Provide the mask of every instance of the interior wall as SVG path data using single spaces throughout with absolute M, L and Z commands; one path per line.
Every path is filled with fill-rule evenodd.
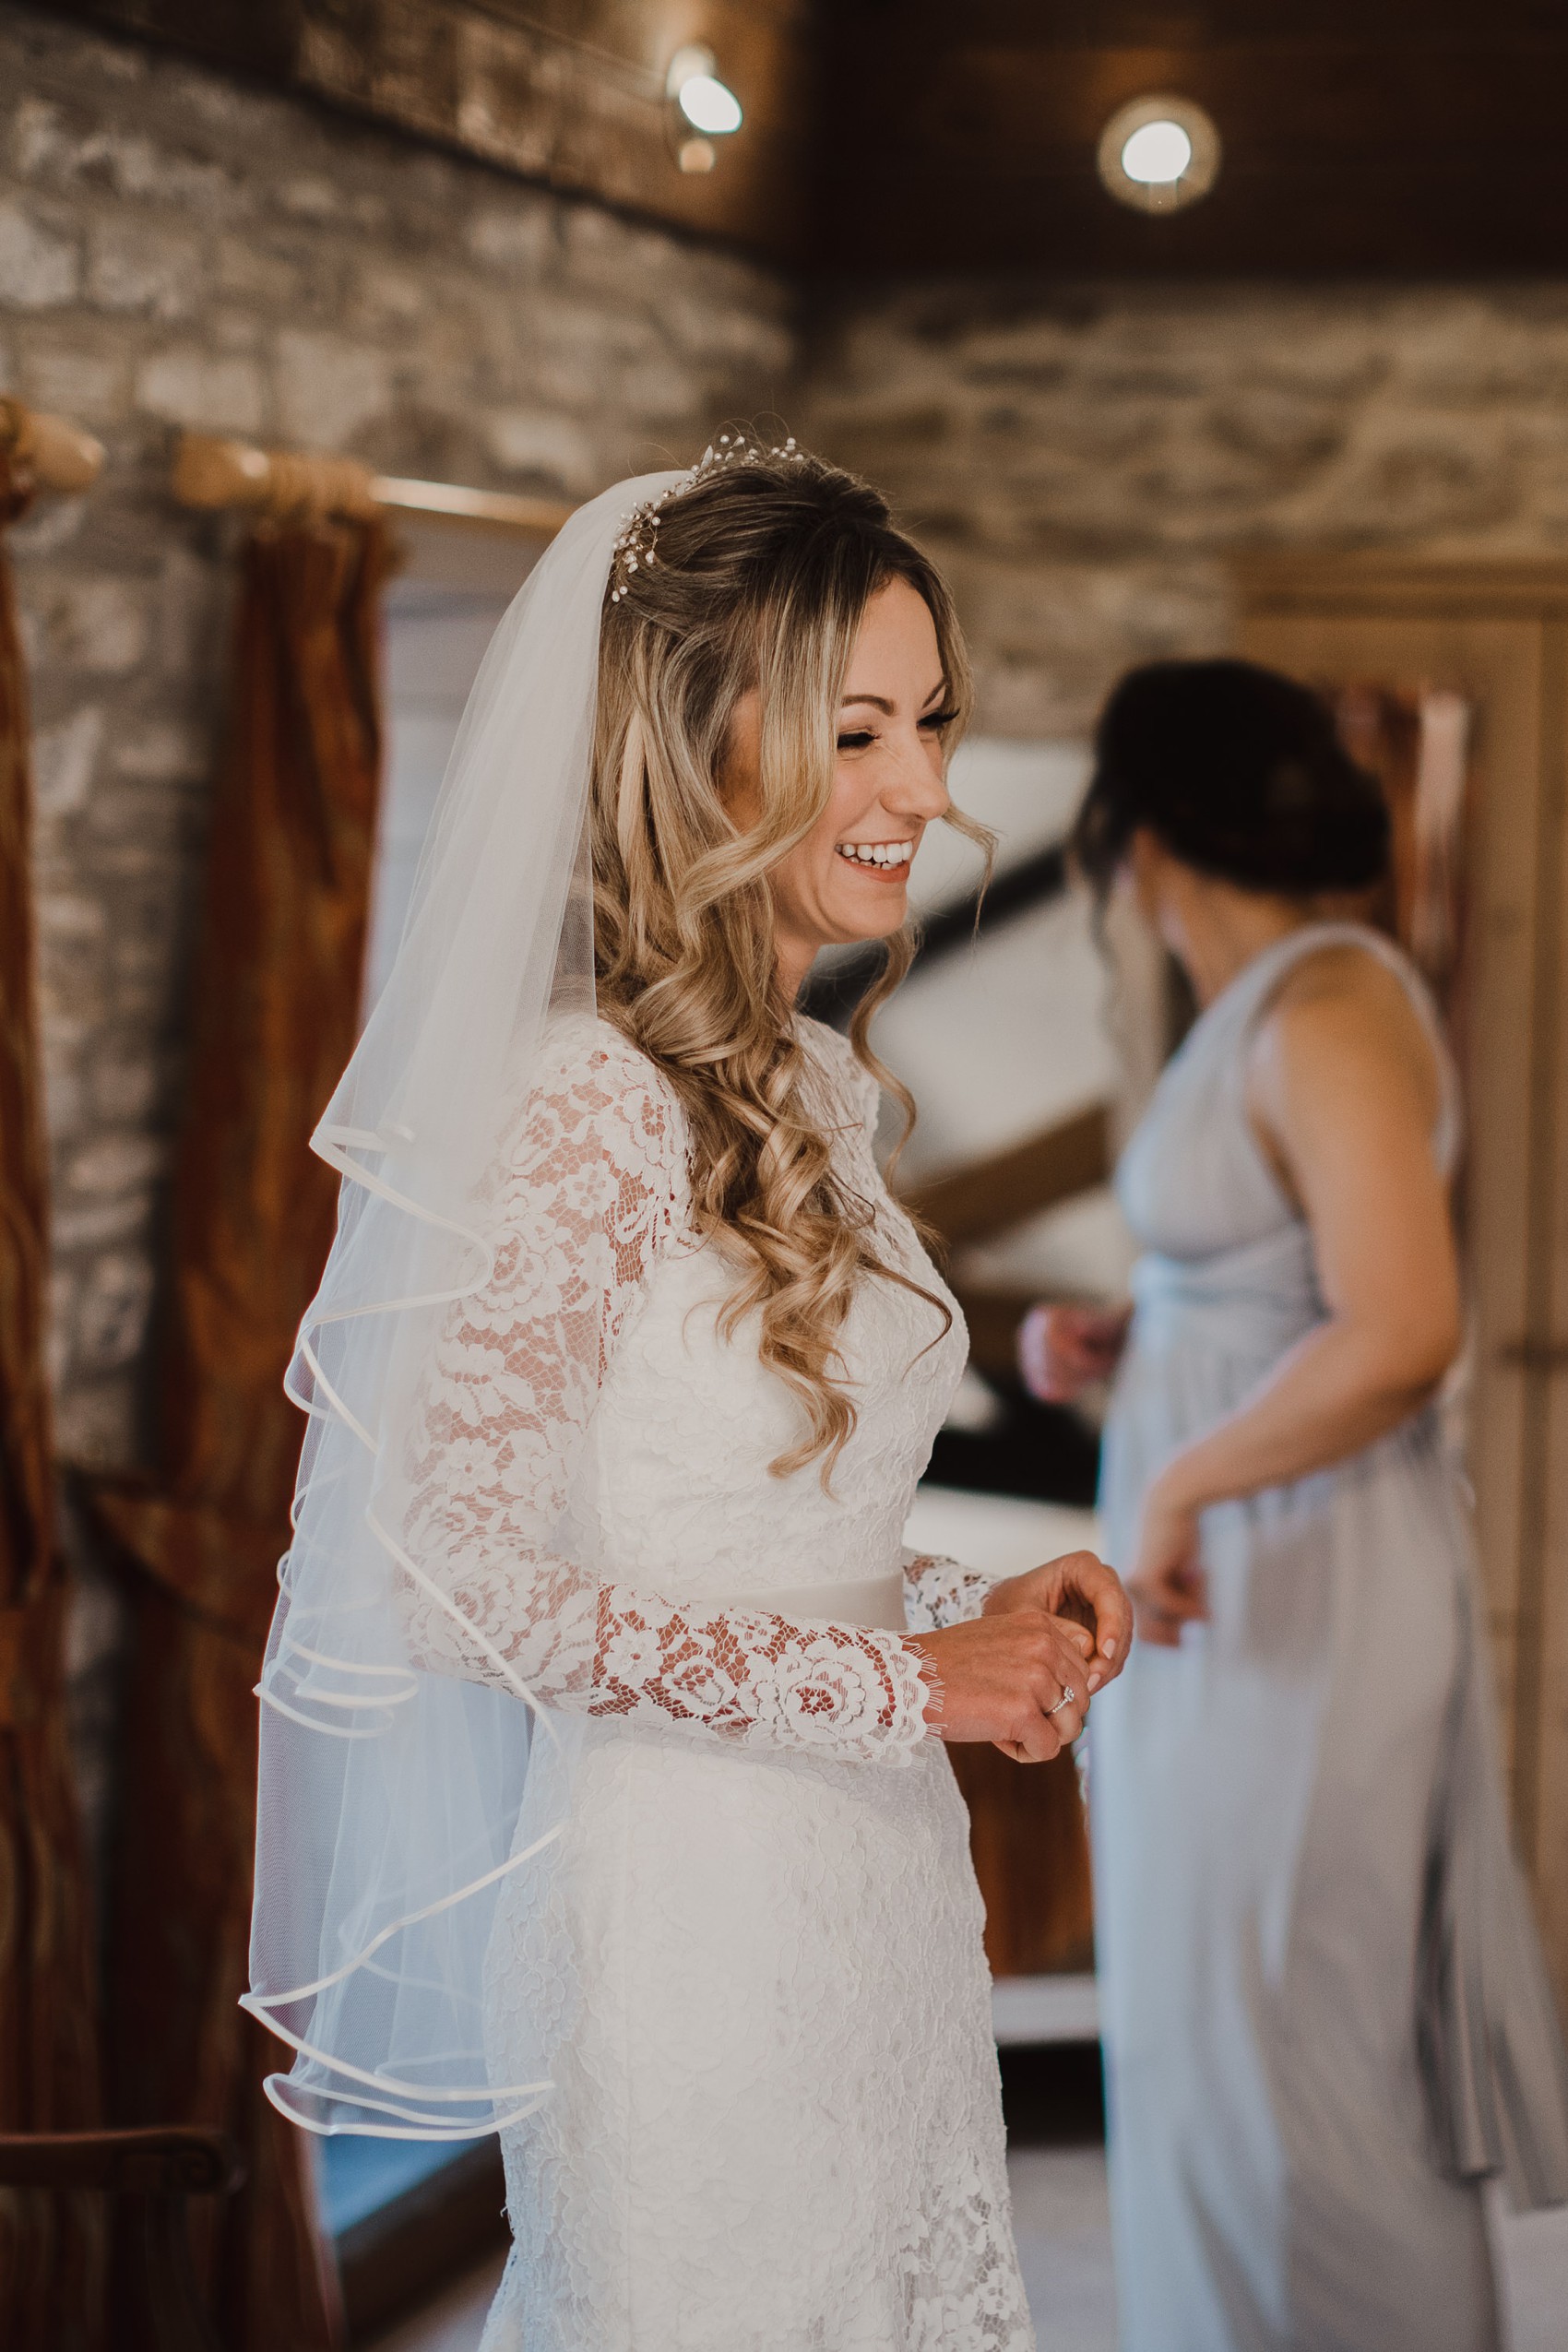
M 1084 732 L 1119 670 L 1140 659 L 1221 650 L 1235 638 L 1226 566 L 1238 550 L 1307 546 L 1505 554 L 1568 553 L 1568 276 L 1514 285 L 1037 284 L 956 281 L 832 293 L 816 311 L 803 425 L 818 447 L 874 477 L 951 574 L 978 661 L 981 726 L 995 734 L 1063 738 Z
M 795 344 L 787 287 L 764 268 L 154 51 L 97 36 L 37 11 L 0 5 L 0 388 L 71 415 L 108 445 L 104 478 L 86 499 L 46 502 L 10 536 L 31 670 L 41 811 L 39 850 L 49 1106 L 55 1157 L 56 1349 L 61 1448 L 69 1457 L 113 1467 L 135 1461 L 141 1443 L 156 1218 L 180 1087 L 183 981 L 220 721 L 234 526 L 176 508 L 165 486 L 179 426 L 351 452 L 391 472 L 582 497 L 631 470 L 695 456 L 717 419 L 788 403 Z

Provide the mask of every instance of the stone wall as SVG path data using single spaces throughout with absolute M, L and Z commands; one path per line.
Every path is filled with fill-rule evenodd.
M 0 387 L 76 417 L 108 445 L 106 476 L 87 499 L 46 502 L 11 535 L 36 701 L 46 1056 L 55 1160 L 56 1361 L 62 1449 L 75 1460 L 118 1467 L 141 1451 L 158 1213 L 179 1096 L 186 963 L 222 707 L 236 527 L 177 509 L 166 483 L 180 426 L 349 450 L 388 470 L 576 497 L 636 467 L 691 456 L 722 416 L 783 410 L 796 431 L 880 481 L 951 570 L 978 655 L 985 728 L 1013 736 L 1078 734 L 1118 669 L 1147 654 L 1222 647 L 1231 631 L 1226 561 L 1239 548 L 1362 544 L 1509 553 L 1568 552 L 1568 281 L 1508 288 L 1017 287 L 937 285 L 816 299 L 803 344 L 786 282 L 728 255 L 317 108 L 0 0 Z
M 1568 555 L 1568 276 L 1548 284 L 1300 290 L 1253 286 L 929 287 L 837 300 L 817 316 L 807 358 L 811 397 L 802 422 L 819 447 L 873 475 L 950 570 L 978 658 L 983 725 L 1004 735 L 1080 733 L 1118 670 L 1140 658 L 1221 649 L 1231 633 L 1226 560 L 1238 550 L 1366 546 L 1450 552 Z
M 56 1359 L 61 1448 L 96 1465 L 134 1461 L 144 1441 L 145 1362 L 158 1205 L 179 1092 L 184 972 L 222 706 L 234 527 L 178 510 L 165 486 L 179 426 L 350 451 L 392 472 L 579 496 L 636 468 L 695 455 L 717 420 L 786 404 L 794 347 L 787 290 L 762 269 L 292 101 L 266 95 L 156 52 L 98 38 L 31 10 L 0 8 L 0 388 L 77 419 L 108 445 L 105 477 L 85 500 L 44 502 L 11 537 L 34 694 L 40 809 L 39 862 L 49 1107 L 55 1158 Z

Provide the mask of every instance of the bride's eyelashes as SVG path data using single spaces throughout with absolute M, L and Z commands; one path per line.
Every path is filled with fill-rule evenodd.
M 880 739 L 876 731 L 859 730 L 840 733 L 837 740 L 838 752 L 864 750 Z M 951 709 L 941 709 L 924 715 L 917 723 L 921 733 L 940 734 L 954 722 L 956 713 Z

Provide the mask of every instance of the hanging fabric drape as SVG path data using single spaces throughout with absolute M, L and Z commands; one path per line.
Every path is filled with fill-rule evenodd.
M 30 745 L 25 680 L 8 571 L 0 553 L 0 2132 L 83 2131 L 99 2121 L 98 2061 L 85 1862 L 65 1735 L 64 1644 L 66 1589 L 56 1541 L 50 1403 L 45 1367 L 47 1279 L 47 1162 L 34 958 Z M 70 2352 L 101 2342 L 104 2222 L 95 2200 L 0 2191 L 0 2307 L 11 2352 Z M 0 445 L 0 524 L 13 520 L 28 502 L 24 471 Z
M 171 1208 L 172 1255 L 159 1393 L 159 1474 L 151 1487 L 100 1487 L 97 1513 L 132 1573 L 135 1621 L 113 1937 L 112 2081 L 118 2120 L 223 2124 L 242 2144 L 250 2181 L 197 2251 L 214 2316 L 232 2352 L 300 2351 L 337 2340 L 336 2290 L 315 2221 L 302 2139 L 264 2098 L 261 2078 L 275 2056 L 264 2030 L 236 2006 L 245 1986 L 255 1817 L 256 1681 L 288 1526 L 302 1420 L 281 1388 L 298 1325 L 333 1237 L 338 1180 L 308 1149 L 309 1135 L 355 1042 L 380 769 L 377 615 L 388 550 L 379 523 L 317 520 L 260 527 L 248 549 L 238 624 L 232 742 L 214 814 L 204 916 L 191 992 L 193 1048 Z

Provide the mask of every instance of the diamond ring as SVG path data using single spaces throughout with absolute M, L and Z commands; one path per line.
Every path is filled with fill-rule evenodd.
M 1064 1686 L 1062 1698 L 1056 1705 L 1044 1712 L 1048 1717 L 1052 1716 L 1075 1700 L 1075 1693 L 1072 1686 Z

